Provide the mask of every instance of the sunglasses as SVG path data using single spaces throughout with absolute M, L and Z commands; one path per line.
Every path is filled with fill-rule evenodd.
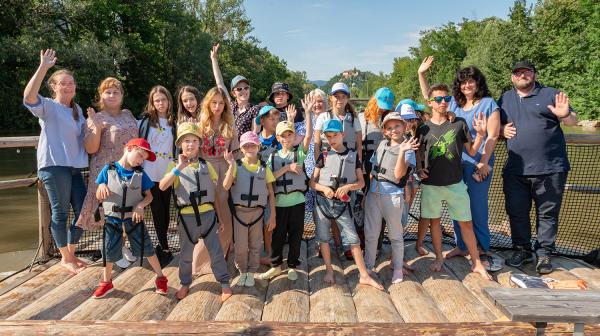
M 443 101 L 445 101 L 447 103 L 451 101 L 452 97 L 453 96 L 438 96 L 428 99 L 429 102 L 434 101 L 439 104 L 440 103 Z
M 234 91 L 240 92 L 242 91 L 246 91 L 250 89 L 250 87 L 249 86 L 246 86 L 242 87 L 238 87 L 234 88 Z
M 531 75 L 534 72 L 531 70 L 526 70 L 524 71 L 516 71 L 512 72 L 512 75 L 516 77 L 527 76 Z

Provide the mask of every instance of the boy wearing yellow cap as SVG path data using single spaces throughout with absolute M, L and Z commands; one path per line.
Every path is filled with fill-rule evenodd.
M 178 157 L 178 163 L 171 162 L 167 168 L 167 172 L 158 185 L 161 190 L 166 190 L 173 184 L 177 202 L 179 223 L 178 227 L 181 249 L 179 265 L 179 276 L 181 287 L 176 294 L 177 299 L 182 299 L 187 296 L 192 279 L 192 268 L 193 250 L 199 239 L 203 239 L 210 256 L 212 270 L 216 279 L 221 285 L 222 289 L 221 300 L 225 301 L 233 294 L 229 284 L 230 277 L 227 266 L 217 233 L 223 230 L 222 224 L 218 224 L 215 210 L 218 200 L 216 193 L 217 174 L 211 164 L 199 158 L 200 136 L 198 127 L 195 123 L 184 122 L 178 126 L 176 144 L 183 151 Z
M 276 137 L 282 148 L 278 151 L 272 153 L 267 164 L 273 172 L 276 179 L 274 191 L 275 195 L 276 226 L 272 236 L 271 249 L 271 268 L 258 277 L 262 279 L 270 279 L 282 273 L 281 265 L 283 260 L 283 247 L 287 239 L 289 246 L 287 259 L 288 271 L 287 275 L 289 280 L 294 281 L 298 278 L 296 268 L 300 263 L 299 259 L 301 242 L 304 229 L 305 195 L 308 189 L 308 178 L 304 166 L 304 162 L 310 145 L 312 130 L 311 122 L 306 122 L 306 134 L 302 142 L 297 146 L 293 146 L 296 138 L 294 123 L 290 121 L 280 121 L 276 127 Z M 314 104 L 313 97 L 308 97 L 306 103 L 306 120 L 310 120 L 311 109 Z

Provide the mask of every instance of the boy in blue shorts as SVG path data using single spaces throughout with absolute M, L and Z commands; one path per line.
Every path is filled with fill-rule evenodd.
M 472 261 L 472 271 L 480 274 L 486 279 L 491 279 L 480 260 L 471 219 L 470 204 L 467 188 L 462 179 L 462 168 L 461 155 L 464 147 L 470 155 L 474 155 L 483 142 L 486 134 L 486 120 L 482 113 L 473 120 L 473 125 L 478 134 L 472 143 L 465 119 L 457 117 L 450 121 L 447 114 L 448 105 L 451 100 L 448 87 L 442 83 L 430 87 L 428 103 L 432 111 L 431 119 L 427 120 L 417 129 L 416 136 L 419 140 L 420 146 L 417 157 L 417 166 L 419 175 L 422 180 L 421 207 L 421 218 L 429 222 L 436 258 L 430 269 L 434 271 L 441 271 L 444 261 L 442 253 L 442 236 L 440 222 L 442 207 L 442 201 L 446 201 L 450 217 L 459 223 L 460 229 Z M 422 162 L 421 158 L 424 158 L 425 166 L 421 168 Z
M 107 164 L 101 171 L 96 180 L 98 187 L 96 194 L 97 199 L 101 202 L 102 211 L 105 217 L 102 252 L 104 265 L 103 277 L 97 289 L 93 294 L 93 298 L 101 298 L 113 290 L 113 286 L 111 278 L 113 263 L 122 258 L 122 240 L 123 230 L 127 235 L 134 255 L 141 259 L 146 255 L 149 263 L 156 274 L 156 292 L 163 295 L 168 293 L 167 279 L 162 272 L 159 261 L 153 249 L 151 239 L 143 222 L 144 216 L 144 208 L 152 202 L 152 195 L 150 189 L 155 185 L 141 167 L 144 160 L 154 161 L 156 157 L 148 142 L 141 138 L 134 138 L 125 145 L 124 153 L 119 161 Z
M 320 154 L 309 186 L 317 191 L 316 199 L 317 225 L 317 238 L 320 244 L 322 256 L 326 266 L 326 274 L 323 279 L 325 283 L 331 284 L 335 283 L 329 248 L 331 220 L 335 220 L 340 228 L 343 245 L 349 245 L 360 274 L 359 283 L 371 286 L 383 291 L 383 287 L 370 276 L 365 265 L 358 235 L 356 231 L 350 204 L 355 191 L 365 186 L 362 170 L 362 163 L 359 158 L 356 151 L 345 147 L 343 143 L 343 125 L 338 119 L 330 119 L 323 124 L 323 131 L 331 149 Z

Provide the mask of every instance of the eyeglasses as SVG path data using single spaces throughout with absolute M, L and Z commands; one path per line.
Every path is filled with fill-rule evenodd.
M 451 101 L 452 97 L 453 96 L 438 96 L 428 99 L 429 102 L 434 101 L 439 104 L 443 101 L 445 101 L 447 103 Z
M 529 75 L 533 74 L 533 70 L 526 70 L 522 71 L 516 71 L 512 72 L 512 75 L 516 77 L 520 77 L 525 75 L 526 76 L 531 76 Z
M 250 88 L 249 86 L 245 86 L 243 87 L 238 87 L 234 88 L 234 91 L 238 92 L 245 91 L 249 90 Z

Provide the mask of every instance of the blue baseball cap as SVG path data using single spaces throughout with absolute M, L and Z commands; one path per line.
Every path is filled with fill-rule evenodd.
M 233 90 L 233 89 L 239 82 L 243 81 L 249 84 L 249 83 L 248 79 L 243 76 L 239 75 L 238 75 L 234 77 L 231 82 L 231 90 Z
M 338 82 L 334 84 L 333 85 L 330 92 L 331 96 L 332 95 L 338 92 L 343 92 L 349 96 L 350 96 L 350 92 L 349 88 L 345 83 L 341 82 Z
M 378 107 L 385 110 L 392 110 L 393 108 L 393 103 L 395 98 L 393 93 L 389 88 L 385 87 L 384 87 L 377 90 L 374 96 L 376 98 Z
M 424 111 L 425 109 L 425 105 L 421 104 L 417 104 L 414 100 L 410 99 L 402 99 L 396 106 L 395 111 L 397 112 L 401 112 L 401 109 L 402 105 L 407 104 L 411 106 L 415 111 Z
M 322 132 L 343 132 L 343 126 L 341 122 L 339 120 L 335 119 L 329 119 L 323 123 L 323 128 Z
M 255 123 L 259 125 L 260 125 L 260 121 L 261 117 L 268 114 L 272 109 L 277 109 L 273 106 L 269 105 L 264 105 L 259 111 L 256 118 L 255 119 Z

